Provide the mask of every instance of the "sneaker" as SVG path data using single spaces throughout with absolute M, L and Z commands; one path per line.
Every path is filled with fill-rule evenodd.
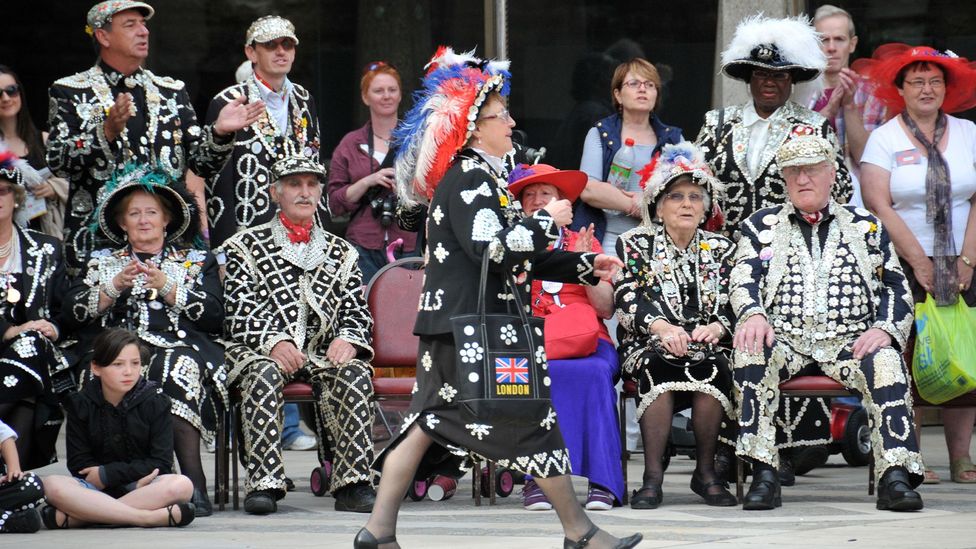
M 610 492 L 599 486 L 591 483 L 589 486 L 587 499 L 585 505 L 585 510 L 598 511 L 604 511 L 611 510 L 614 504 L 615 498 Z
M 317 445 L 317 440 L 314 436 L 306 434 L 301 434 L 282 446 L 284 450 L 304 451 L 316 449 Z
M 36 533 L 41 527 L 42 521 L 37 509 L 32 508 L 11 513 L 4 522 L 0 531 L 7 533 Z
M 540 487 L 532 480 L 526 480 L 522 492 L 522 502 L 525 509 L 532 511 L 539 511 L 552 510 L 553 507 Z

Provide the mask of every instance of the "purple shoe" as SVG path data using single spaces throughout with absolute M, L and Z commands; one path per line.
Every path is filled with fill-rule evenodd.
M 585 510 L 598 511 L 604 511 L 611 510 L 614 504 L 615 498 L 610 492 L 597 485 L 590 483 L 588 489 L 588 494 L 585 506 Z
M 541 511 L 552 510 L 553 507 L 540 487 L 532 480 L 526 480 L 522 492 L 522 500 L 524 508 L 531 511 Z

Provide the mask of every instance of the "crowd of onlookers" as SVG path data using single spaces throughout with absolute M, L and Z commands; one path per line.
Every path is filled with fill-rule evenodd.
M 261 17 L 247 30 L 239 82 L 218 94 L 199 123 L 181 82 L 145 70 L 152 6 L 135 0 L 109 0 L 92 7 L 85 27 L 100 58 L 93 68 L 53 83 L 48 133 L 33 125 L 18 75 L 0 64 L 0 459 L 0 531 L 21 532 L 92 525 L 184 526 L 211 512 L 200 442 L 213 444 L 218 419 L 234 398 L 240 408 L 247 513 L 272 514 L 288 490 L 282 448 L 313 447 L 334 465 L 329 487 L 339 511 L 370 512 L 376 500 L 373 446 L 372 320 L 361 289 L 385 264 L 408 254 L 443 263 L 449 254 L 398 197 L 397 130 L 402 85 L 398 71 L 382 60 L 365 66 L 360 82 L 369 120 L 342 140 L 324 169 L 314 97 L 288 77 L 299 43 L 294 24 L 278 16 Z M 793 483 L 793 465 L 829 442 L 829 405 L 823 400 L 779 397 L 777 383 L 815 367 L 856 391 L 872 419 L 880 509 L 915 510 L 923 505 L 914 487 L 940 478 L 922 463 L 903 353 L 911 348 L 913 302 L 976 305 L 973 262 L 976 258 L 976 124 L 950 115 L 976 106 L 976 69 L 953 53 L 892 43 L 848 67 L 857 39 L 850 13 L 823 5 L 812 20 L 747 18 L 721 57 L 723 73 L 748 85 L 750 100 L 710 111 L 694 144 L 656 115 L 663 84 L 656 66 L 639 56 L 618 65 L 609 82 L 614 111 L 589 120 L 578 166 L 524 165 L 510 138 L 515 121 L 499 94 L 489 91 L 468 115 L 468 148 L 508 179 L 499 203 L 560 226 L 552 249 L 617 256 L 624 266 L 615 278 L 577 284 L 532 279 L 529 294 L 532 313 L 544 318 L 552 400 L 573 472 L 589 479 L 585 509 L 656 508 L 659 504 L 673 413 L 691 408 L 696 448 L 691 487 L 708 505 L 736 506 L 727 484 L 736 454 L 752 463 L 753 481 L 743 507 L 764 510 L 780 505 L 780 486 Z M 621 442 L 615 405 L 623 378 L 636 382 L 634 419 L 645 448 L 641 488 L 628 495 L 620 466 Z M 952 481 L 976 484 L 970 449 L 976 408 L 943 409 Z M 298 431 L 296 413 L 285 409 L 282 387 L 297 378 L 315 385 L 314 443 Z M 55 440 L 66 423 L 68 476 L 39 477 L 27 471 L 56 461 Z M 526 510 L 552 509 L 543 478 L 527 476 L 522 494 Z M 322 229 L 322 215 L 349 218 L 343 239 Z M 574 203 L 565 220 L 546 209 L 554 200 Z M 473 237 L 503 229 L 476 219 Z M 468 205 L 483 193 L 479 186 L 459 193 Z M 421 308 L 439 310 L 440 296 L 424 296 Z M 435 207 L 426 222 L 440 225 L 443 212 Z M 445 383 L 439 394 L 450 403 L 454 388 Z M 430 372 L 430 353 L 417 366 Z

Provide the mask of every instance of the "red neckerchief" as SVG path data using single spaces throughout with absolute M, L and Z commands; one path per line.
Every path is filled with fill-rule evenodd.
M 261 83 L 270 90 L 274 93 L 279 95 L 284 96 L 284 88 L 280 91 L 275 89 L 272 85 L 265 80 L 255 71 L 254 74 L 255 79 Z
M 821 211 L 816 211 L 815 213 L 809 214 L 801 212 L 801 216 L 812 226 L 816 225 L 821 219 L 822 219 L 823 215 Z
M 302 243 L 306 243 L 310 241 L 311 233 L 314 224 L 310 221 L 307 225 L 302 225 L 291 221 L 281 212 L 279 212 L 279 219 L 287 231 L 287 235 L 290 241 L 295 244 Z

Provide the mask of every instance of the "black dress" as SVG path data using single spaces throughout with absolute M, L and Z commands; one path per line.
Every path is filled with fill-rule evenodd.
M 593 254 L 580 254 L 561 251 L 544 251 L 558 238 L 558 228 L 544 210 L 526 218 L 512 195 L 507 190 L 506 175 L 513 158 L 487 159 L 471 149 L 463 150 L 437 187 L 429 208 L 426 276 L 414 332 L 421 337 L 417 368 L 417 386 L 400 435 L 389 447 L 393 448 L 414 422 L 436 442 L 427 452 L 417 472 L 417 479 L 436 473 L 457 476 L 467 470 L 469 454 L 477 454 L 507 467 L 542 478 L 570 473 L 570 463 L 553 408 L 526 427 L 493 424 L 491 417 L 467 419 L 461 413 L 456 397 L 459 385 L 470 381 L 459 379 L 455 365 L 457 352 L 451 330 L 450 317 L 476 312 L 482 255 L 488 252 L 490 259 L 486 307 L 487 313 L 506 311 L 506 301 L 512 297 L 503 286 L 505 274 L 514 275 L 527 305 L 532 276 L 573 283 L 594 284 L 599 280 L 593 276 Z M 381 468 L 385 453 L 378 457 L 377 468 Z M 545 356 L 540 344 L 539 354 Z

